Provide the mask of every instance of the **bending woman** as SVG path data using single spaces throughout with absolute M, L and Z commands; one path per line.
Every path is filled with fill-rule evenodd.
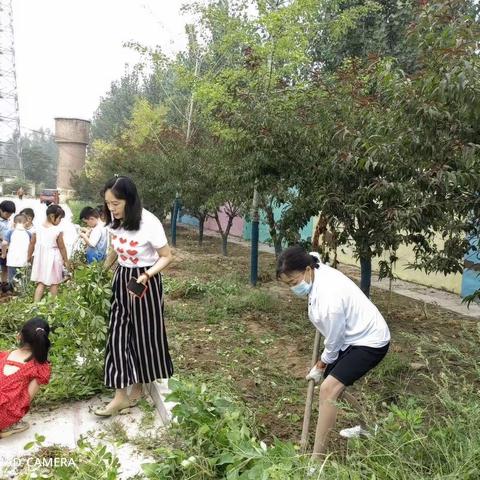
M 389 348 L 390 334 L 387 324 L 379 311 L 354 282 L 340 272 L 320 262 L 319 256 L 315 253 L 309 254 L 299 245 L 284 250 L 279 257 L 277 268 L 277 278 L 289 286 L 296 295 L 308 298 L 308 313 L 310 321 L 325 338 L 323 351 L 320 360 L 306 378 L 318 382 L 323 374 L 324 379 L 320 387 L 319 400 L 319 411 L 313 455 L 315 458 L 325 453 L 329 433 L 335 426 L 337 411 L 336 402 L 346 389 L 372 369 L 384 358 Z M 343 431 L 344 436 L 358 435 L 364 431 L 359 426 Z M 355 404 L 354 399 L 349 395 L 348 401 Z
M 106 221 L 111 237 L 111 251 L 105 263 L 106 268 L 110 268 L 117 259 L 118 263 L 114 276 L 109 328 L 106 350 L 104 378 L 106 387 L 115 388 L 115 397 L 105 408 L 95 410 L 95 414 L 101 416 L 111 416 L 126 408 L 134 406 L 142 395 L 142 384 L 150 383 L 157 379 L 168 378 L 173 374 L 173 367 L 169 352 L 164 320 L 164 308 L 161 272 L 173 259 L 162 224 L 153 214 L 143 208 L 134 182 L 126 177 L 116 177 L 107 182 L 104 188 Z M 148 287 L 142 299 L 132 295 L 126 287 L 131 277 Z M 129 395 L 126 389 L 132 385 Z

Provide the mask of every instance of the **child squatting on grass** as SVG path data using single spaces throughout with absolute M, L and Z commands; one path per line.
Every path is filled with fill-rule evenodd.
M 359 411 L 359 403 L 345 389 L 373 369 L 386 355 L 390 342 L 390 332 L 385 320 L 377 308 L 364 294 L 356 284 L 339 271 L 321 263 L 319 256 L 316 252 L 309 254 L 300 246 L 294 246 L 283 251 L 279 257 L 277 267 L 277 278 L 290 287 L 297 296 L 308 297 L 308 313 L 310 321 L 324 337 L 324 348 L 321 358 L 305 378 L 319 382 L 324 377 L 319 390 L 319 412 L 312 458 L 317 459 L 325 453 L 329 433 L 334 428 L 336 421 L 338 399 L 342 396 Z M 343 436 L 348 438 L 368 433 L 359 425 L 339 432 Z
M 51 372 L 50 364 L 47 359 L 50 346 L 50 342 L 48 337 L 50 330 L 48 323 L 40 317 L 35 317 L 24 324 L 17 338 L 20 342 L 20 347 L 10 352 L 0 352 L 0 439 L 23 431 L 29 428 L 29 424 L 21 419 L 28 413 L 31 401 L 39 390 L 41 384 L 48 384 Z

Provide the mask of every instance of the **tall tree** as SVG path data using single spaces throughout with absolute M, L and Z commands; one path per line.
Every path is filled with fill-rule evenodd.
M 117 137 L 126 126 L 129 120 L 137 98 L 141 92 L 141 82 L 139 70 L 139 66 L 135 66 L 132 70 L 127 69 L 119 80 L 112 83 L 108 92 L 100 101 L 100 103 L 93 117 L 91 132 L 91 136 L 92 140 L 100 140 L 109 141 Z
M 35 183 L 46 187 L 55 188 L 56 184 L 57 169 L 58 151 L 52 133 L 47 129 L 45 130 L 33 131 L 28 134 L 21 137 L 21 148 L 22 160 L 26 179 Z

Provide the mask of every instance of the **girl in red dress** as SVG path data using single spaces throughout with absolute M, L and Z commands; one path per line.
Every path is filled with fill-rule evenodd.
M 51 368 L 47 359 L 50 346 L 50 342 L 48 337 L 50 330 L 48 323 L 40 317 L 35 317 L 24 324 L 19 335 L 20 348 L 10 352 L 0 352 L 0 438 L 8 437 L 13 434 L 21 432 L 29 428 L 28 423 L 21 420 L 29 410 L 31 401 L 40 388 L 40 384 L 47 384 L 50 378 Z

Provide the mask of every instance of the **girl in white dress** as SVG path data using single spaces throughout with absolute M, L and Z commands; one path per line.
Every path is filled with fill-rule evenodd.
M 48 286 L 52 297 L 56 296 L 58 292 L 58 285 L 63 281 L 63 266 L 68 267 L 68 257 L 63 237 L 63 233 L 59 225 L 65 214 L 64 210 L 58 205 L 52 204 L 47 208 L 45 221 L 42 225 L 38 227 L 32 238 L 29 251 L 29 262 L 34 257 L 32 268 L 31 280 L 37 282 L 34 298 L 35 303 L 42 299 L 46 286 Z

